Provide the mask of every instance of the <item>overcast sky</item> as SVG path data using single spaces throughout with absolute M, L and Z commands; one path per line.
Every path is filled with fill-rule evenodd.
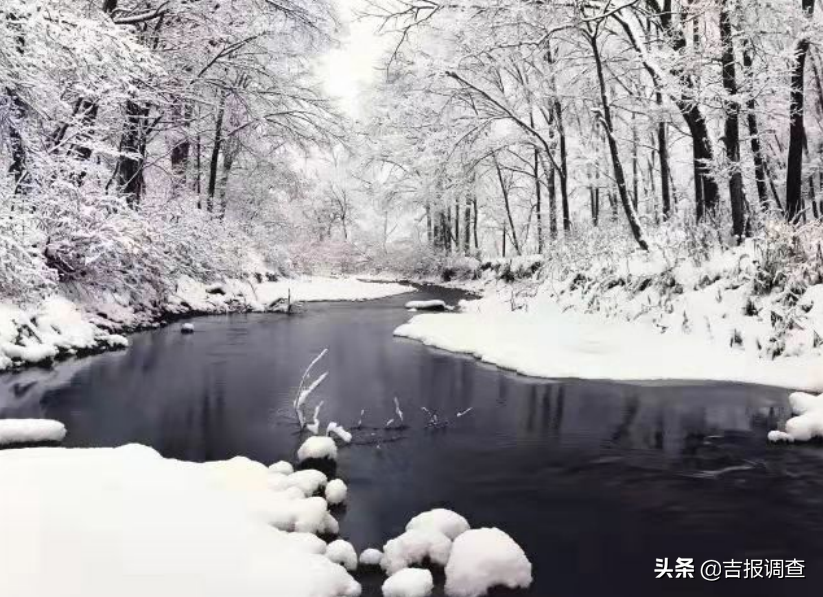
M 354 117 L 359 115 L 361 91 L 369 86 L 379 75 L 379 59 L 387 43 L 387 38 L 376 34 L 378 23 L 372 19 L 357 19 L 357 9 L 363 7 L 363 0 L 336 0 L 345 29 L 341 47 L 330 52 L 321 60 L 319 71 L 329 93 L 340 98 L 341 107 Z

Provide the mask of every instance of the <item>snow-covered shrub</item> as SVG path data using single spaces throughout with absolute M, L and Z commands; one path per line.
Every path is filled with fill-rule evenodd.
M 56 272 L 48 268 L 43 254 L 39 247 L 42 243 L 42 236 L 36 229 L 34 220 L 29 214 L 18 211 L 12 214 L 8 199 L 0 190 L 0 297 L 13 297 L 21 301 L 40 297 L 53 287 L 57 280 Z M 0 187 L 7 188 L 4 184 L 0 180 Z

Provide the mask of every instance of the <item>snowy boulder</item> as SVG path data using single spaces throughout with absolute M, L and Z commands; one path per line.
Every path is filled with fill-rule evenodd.
M 339 524 L 337 520 L 331 514 L 327 512 L 324 518 L 322 526 L 319 531 L 322 534 L 335 536 L 339 534 Z
M 446 579 L 445 592 L 450 597 L 479 597 L 487 593 L 490 588 L 497 586 L 504 586 L 512 589 L 519 588 L 528 588 L 532 582 L 532 567 L 524 552 L 508 534 L 496 528 L 482 528 L 465 532 L 455 539 L 446 569 Z
M 790 443 L 797 442 L 807 442 L 815 438 L 823 438 L 823 395 L 817 396 L 801 392 L 795 392 L 788 397 L 795 416 L 786 421 L 785 431 L 774 430 L 768 433 L 768 440 L 773 443 L 784 442 Z
M 181 327 L 181 333 L 186 334 L 193 334 L 195 330 L 194 325 L 191 323 L 184 323 Z
M 329 544 L 326 550 L 326 557 L 333 562 L 342 565 L 348 571 L 353 571 L 357 569 L 358 561 L 357 555 L 351 543 L 338 539 Z
M 320 471 L 312 469 L 306 469 L 286 475 L 271 472 L 268 476 L 268 486 L 276 491 L 283 491 L 289 488 L 298 488 L 306 496 L 312 496 L 327 484 L 327 476 Z
M 406 568 L 389 577 L 382 585 L 382 592 L 384 597 L 428 597 L 432 592 L 434 585 L 433 578 L 431 572 L 425 569 L 415 568 Z
M 415 516 L 407 525 L 405 530 L 422 529 L 432 529 L 440 532 L 452 540 L 470 529 L 470 525 L 464 517 L 448 509 L 434 509 Z
M 373 548 L 366 548 L 360 555 L 359 560 L 360 566 L 366 566 L 375 567 L 379 566 L 383 556 L 383 554 L 380 550 Z
M 441 532 L 431 529 L 412 529 L 387 542 L 384 546 L 381 567 L 390 575 L 415 564 L 422 564 L 427 561 L 440 566 L 445 566 L 449 560 L 452 544 L 451 540 Z
M 418 311 L 446 311 L 448 308 L 447 304 L 441 300 L 430 300 L 426 301 L 410 301 L 405 304 L 405 309 L 412 309 Z
M 64 439 L 67 432 L 65 426 L 59 421 L 44 419 L 0 419 L 0 446 L 5 446 L 23 444 L 48 443 L 59 443 Z
M 291 475 L 294 471 L 293 466 L 289 462 L 283 461 L 279 461 L 271 465 L 270 465 L 268 470 L 273 473 L 284 475 Z
M 332 438 L 325 436 L 311 436 L 299 448 L 297 454 L 298 460 L 302 463 L 308 460 L 323 460 L 336 461 L 337 457 L 337 446 Z
M 328 483 L 325 489 L 325 496 L 329 505 L 339 505 L 345 502 L 347 495 L 347 486 L 341 479 L 334 479 Z

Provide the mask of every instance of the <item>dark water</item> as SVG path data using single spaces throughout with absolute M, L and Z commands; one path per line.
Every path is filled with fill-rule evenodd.
M 575 381 L 552 383 L 521 378 L 390 335 L 407 317 L 403 297 L 359 304 L 311 305 L 305 314 L 212 317 L 197 320 L 195 335 L 180 335 L 179 325 L 133 337 L 130 350 L 62 364 L 53 371 L 31 371 L 0 377 L 0 416 L 46 416 L 66 422 L 69 446 L 113 446 L 135 441 L 153 446 L 166 456 L 194 460 L 224 459 L 241 454 L 267 463 L 292 458 L 300 440 L 286 414 L 304 368 L 321 349 L 330 348 L 324 364 L 331 375 L 315 396 L 326 401 L 320 416 L 352 427 L 365 408 L 364 430 L 357 433 L 356 445 L 341 451 L 339 473 L 350 487 L 349 509 L 338 514 L 343 534 L 360 550 L 399 534 L 412 514 L 441 505 L 463 513 L 474 526 L 500 526 L 522 545 L 536 567 L 533 589 L 516 594 L 546 597 L 608 597 L 648 595 L 738 595 L 743 596 L 820 595 L 823 578 L 823 450 L 816 447 L 776 447 L 765 444 L 765 434 L 786 411 L 785 391 L 729 384 L 641 385 Z M 805 579 L 654 580 L 655 558 L 707 560 L 805 559 Z M 394 414 L 393 396 L 399 397 L 409 429 L 387 433 L 382 427 Z M 446 428 L 431 429 L 422 406 L 450 421 Z M 449 291 L 428 289 L 415 298 L 458 298 Z M 379 578 L 366 578 L 366 595 L 378 595 Z M 455 414 L 471 407 L 473 411 L 458 420 Z

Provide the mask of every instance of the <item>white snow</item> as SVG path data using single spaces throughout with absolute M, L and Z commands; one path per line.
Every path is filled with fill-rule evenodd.
M 442 300 L 427 300 L 425 301 L 410 301 L 405 304 L 405 308 L 420 311 L 443 311 L 447 310 L 447 304 Z
M 261 301 L 268 304 L 278 300 L 286 300 L 290 292 L 291 302 L 340 301 L 361 301 L 377 299 L 407 293 L 416 292 L 415 287 L 394 283 L 385 283 L 367 282 L 351 278 L 309 277 L 285 279 L 274 282 L 269 282 L 261 284 L 256 288 L 257 294 Z
M 384 545 L 381 566 L 389 575 L 415 564 L 422 564 L 427 557 L 432 563 L 443 566 L 448 562 L 452 544 L 451 540 L 441 532 L 431 529 L 412 529 L 391 540 Z
M 289 475 L 293 473 L 294 469 L 292 465 L 288 462 L 284 461 L 279 461 L 271 465 L 270 465 L 268 470 L 273 473 L 276 473 L 284 475 Z
M 470 529 L 470 525 L 464 517 L 448 509 L 434 509 L 415 516 L 406 526 L 406 530 L 421 529 L 432 529 L 440 532 L 452 540 Z
M 528 588 L 532 582 L 532 567 L 524 552 L 508 534 L 496 528 L 483 528 L 467 531 L 455 539 L 446 569 L 446 579 L 445 592 L 450 597 L 478 597 L 487 593 L 489 589 L 495 586 L 504 586 L 510 588 Z
M 325 436 L 311 436 L 305 440 L 298 450 L 297 455 L 299 461 L 302 462 L 309 459 L 326 459 L 335 461 L 337 457 L 337 445 L 331 437 Z
M 289 475 L 285 475 L 277 473 L 269 473 L 268 478 L 268 486 L 273 489 L 281 491 L 290 488 L 297 488 L 306 496 L 311 496 L 326 485 L 327 481 L 326 475 L 320 471 L 312 469 L 308 469 L 295 472 Z
M 239 475 L 216 475 L 215 467 L 163 459 L 155 451 L 137 445 L 114 449 L 31 449 L 0 452 L 0 478 L 4 479 L 0 499 L 0 562 L 0 585 L 3 595 L 18 597 L 42 597 L 46 595 L 71 595 L 87 597 L 137 597 L 156 596 L 193 597 L 270 597 L 277 594 L 292 597 L 354 597 L 360 594 L 360 587 L 343 568 L 314 553 L 319 544 L 272 528 L 247 506 L 248 493 L 261 492 L 261 502 L 271 489 L 230 486 L 223 483 L 250 475 L 251 467 Z
M 633 380 L 721 380 L 756 383 L 798 389 L 823 389 L 823 359 L 816 358 L 769 361 L 747 353 L 684 334 L 661 334 L 644 324 L 561 310 L 553 302 L 533 306 L 527 311 L 484 310 L 480 312 L 418 315 L 395 331 L 395 335 L 419 340 L 425 344 L 454 352 L 471 354 L 485 362 L 534 377 Z
M 194 324 L 192 323 L 183 323 L 181 327 L 181 332 L 187 334 L 193 333 L 195 331 Z
M 384 597 L 428 597 L 432 592 L 434 585 L 433 577 L 429 570 L 417 568 L 407 568 L 397 572 L 388 578 L 382 585 L 382 592 Z
M 329 505 L 339 505 L 346 501 L 347 493 L 347 486 L 341 479 L 335 479 L 327 483 L 325 490 L 325 498 Z
M 58 421 L 45 419 L 0 419 L 0 445 L 8 445 L 45 442 L 61 442 L 65 437 L 67 432 L 64 424 Z
M 352 434 L 339 424 L 335 422 L 330 422 L 327 427 L 327 435 L 331 436 L 334 435 L 338 437 L 341 441 L 347 444 L 351 443 L 352 439 Z
M 358 562 L 357 554 L 350 542 L 340 539 L 328 544 L 325 555 L 331 561 L 342 566 L 349 571 L 356 571 Z
M 795 416 L 786 421 L 785 431 L 773 430 L 768 435 L 769 442 L 807 442 L 816 437 L 823 438 L 823 395 L 813 395 L 802 392 L 795 392 L 788 397 Z
M 359 561 L 360 565 L 365 566 L 379 566 L 383 556 L 383 554 L 380 550 L 373 548 L 367 548 L 360 554 Z

